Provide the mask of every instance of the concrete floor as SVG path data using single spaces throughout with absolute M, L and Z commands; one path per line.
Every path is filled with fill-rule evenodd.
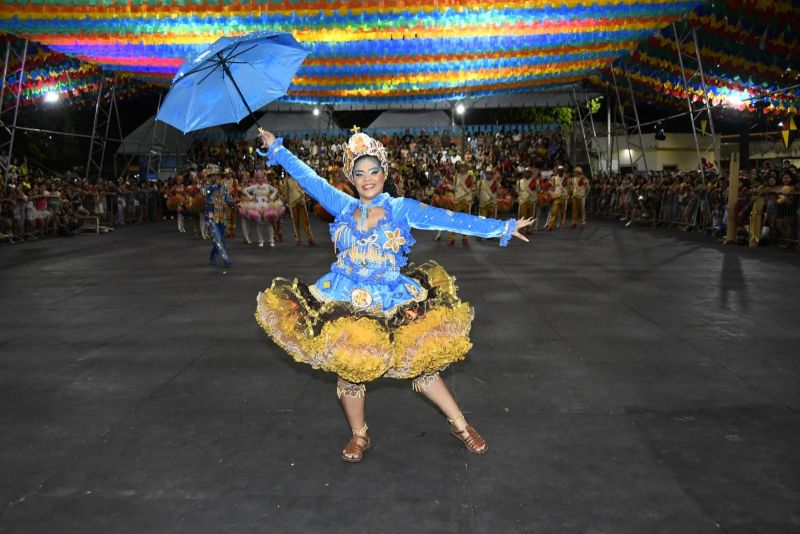
M 403 382 L 383 380 L 368 388 L 368 420 L 375 447 L 358 466 L 343 463 L 338 456 L 349 434 L 334 393 L 334 378 L 293 364 L 261 331 L 253 318 L 256 294 L 277 274 L 315 280 L 334 258 L 324 225 L 313 225 L 324 246 L 295 248 L 290 241 L 272 249 L 231 243 L 234 267 L 226 271 L 206 265 L 208 243 L 175 232 L 172 222 L 124 228 L 108 235 L 90 235 L 0 247 L 2 321 L 0 331 L 0 532 L 190 532 L 462 532 L 709 533 L 800 532 L 800 253 L 721 246 L 711 240 L 668 230 L 630 229 L 598 222 L 584 229 L 537 235 L 534 242 L 499 249 L 494 241 L 450 248 L 420 232 L 412 260 L 436 259 L 458 277 L 462 297 L 475 305 L 474 348 L 467 361 L 448 370 L 445 376 L 471 421 L 492 447 L 487 457 L 469 456 L 449 434 L 443 418 Z

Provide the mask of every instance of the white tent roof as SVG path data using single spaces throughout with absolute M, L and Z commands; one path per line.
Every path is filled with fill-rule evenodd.
M 317 131 L 324 132 L 343 132 L 331 119 L 328 113 L 321 111 L 318 116 L 314 116 L 312 112 L 272 112 L 268 111 L 261 116 L 258 120 L 258 124 L 251 126 L 247 131 L 245 135 L 247 139 L 253 138 L 259 135 L 257 131 L 259 126 L 272 132 L 279 136 L 279 135 L 291 132 L 295 133 L 300 132 L 312 133 Z
M 385 111 L 367 127 L 368 129 L 385 130 L 392 130 L 408 128 L 437 129 L 443 129 L 451 127 L 451 118 L 443 111 L 409 111 L 407 112 Z
M 155 121 L 155 115 L 146 120 L 123 140 L 117 152 L 119 154 L 148 154 L 151 150 L 160 154 L 182 154 L 188 151 L 194 139 L 199 138 L 215 140 L 221 140 L 225 138 L 225 131 L 219 127 L 215 127 L 202 130 L 185 135 L 180 131 L 165 123 Z M 158 128 L 154 135 L 154 128 Z
M 188 150 L 191 143 L 191 138 L 182 134 L 179 130 L 163 123 L 158 123 L 158 138 L 154 138 L 154 128 L 156 123 L 154 115 L 146 120 L 123 140 L 117 152 L 121 154 L 147 154 L 152 149 L 160 153 L 182 153 Z

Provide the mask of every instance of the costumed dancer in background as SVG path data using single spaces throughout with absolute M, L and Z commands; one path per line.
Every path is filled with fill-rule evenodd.
M 499 187 L 499 172 L 494 172 L 489 167 L 478 184 L 478 211 L 480 216 L 488 218 L 495 218 L 497 211 L 497 198 Z M 479 241 L 482 239 L 479 235 L 475 240 Z
M 234 203 L 234 208 L 238 202 L 241 191 L 239 182 L 234 171 L 229 168 L 225 168 L 221 184 L 225 186 Z M 236 221 L 238 210 L 236 209 L 228 210 L 226 225 L 227 229 L 226 237 L 235 237 Z
M 536 187 L 536 206 L 534 231 L 541 229 L 539 221 L 547 222 L 549 220 L 550 206 L 552 199 L 552 186 L 549 179 L 551 171 L 540 171 Z
M 177 229 L 181 234 L 186 232 L 184 225 L 184 211 L 186 200 L 184 181 L 182 175 L 178 174 L 176 177 L 176 183 L 168 189 L 166 197 L 167 197 L 167 209 L 177 214 Z
M 439 182 L 434 189 L 431 198 L 431 206 L 453 211 L 455 207 L 454 189 L 445 175 L 439 178 Z M 438 241 L 441 236 L 441 230 L 435 234 L 434 240 Z
M 550 179 L 552 195 L 552 204 L 546 228 L 548 231 L 552 231 L 553 226 L 557 224 L 559 228 L 563 229 L 565 224 L 566 212 L 566 204 L 569 193 L 569 180 L 563 166 L 558 165 Z
M 300 235 L 301 229 L 305 233 L 309 246 L 315 246 L 312 232 L 310 227 L 305 194 L 299 184 L 290 176 L 286 176 L 283 181 L 283 194 L 291 216 L 293 228 L 295 236 L 295 246 L 301 246 L 301 239 Z
M 359 462 L 371 445 L 365 417 L 365 383 L 383 377 L 413 380 L 413 388 L 434 403 L 449 421 L 451 433 L 473 453 L 482 454 L 489 450 L 485 441 L 467 421 L 438 372 L 464 358 L 471 347 L 469 333 L 474 310 L 458 297 L 453 278 L 434 261 L 418 266 L 407 265 L 407 255 L 415 241 L 410 229 L 443 230 L 499 238 L 502 247 L 514 236 L 527 241 L 518 231 L 532 223 L 530 219 L 520 221 L 485 219 L 428 206 L 413 199 L 392 197 L 383 187 L 391 187 L 386 150 L 380 142 L 362 133 L 354 134 L 345 145 L 343 170 L 360 194 L 357 200 L 334 188 L 282 145 L 270 132 L 260 132 L 270 166 L 281 165 L 312 196 L 337 216 L 330 229 L 338 258 L 329 272 L 309 287 L 300 280 L 274 279 L 270 288 L 258 295 L 256 318 L 270 337 L 297 361 L 339 375 L 336 389 L 352 434 L 341 455 L 346 462 Z
M 533 218 L 535 214 L 536 185 L 539 174 L 539 169 L 532 169 L 528 177 L 523 177 L 517 180 L 515 184 L 515 190 L 517 197 L 518 207 L 517 219 Z M 532 225 L 526 228 L 524 233 L 528 234 L 532 233 L 533 227 Z
M 209 164 L 204 171 L 210 183 L 203 188 L 205 200 L 206 222 L 212 241 L 212 246 L 209 259 L 211 264 L 216 264 L 216 256 L 220 255 L 226 268 L 231 266 L 231 259 L 225 246 L 226 224 L 229 219 L 229 212 L 235 205 L 234 200 L 225 186 L 220 183 L 221 172 L 219 166 L 215 164 Z
M 475 183 L 473 170 L 466 171 L 465 163 L 459 161 L 456 166 L 456 171 L 454 177 L 454 201 L 455 205 L 454 210 L 456 212 L 470 214 L 475 194 Z M 454 245 L 457 234 L 451 231 L 449 238 L 448 246 Z M 469 240 L 467 235 L 461 235 L 462 246 L 469 246 Z
M 280 219 L 286 212 L 278 190 L 268 183 L 265 171 L 260 169 L 255 172 L 256 182 L 243 190 L 246 200 L 247 209 L 244 211 L 240 208 L 243 219 L 243 232 L 247 234 L 247 228 L 245 224 L 245 219 L 255 223 L 259 242 L 258 246 L 263 248 L 265 241 L 262 227 L 267 226 L 268 241 L 271 248 L 275 246 L 273 222 Z M 249 236 L 246 242 L 250 243 Z
M 186 217 L 188 217 L 192 226 L 192 233 L 196 235 L 199 234 L 205 237 L 205 226 L 203 223 L 205 207 L 205 202 L 202 190 L 202 186 L 199 182 L 196 171 L 189 172 L 189 183 L 186 188 Z
M 576 228 L 579 219 L 584 227 L 586 224 L 586 215 L 585 204 L 587 195 L 589 191 L 589 184 L 588 180 L 583 174 L 581 166 L 576 166 L 571 181 L 572 213 L 572 228 Z
M 238 210 L 241 221 L 243 240 L 245 244 L 251 244 L 249 228 L 249 223 L 252 222 L 257 225 L 261 218 L 260 214 L 257 209 L 256 199 L 252 189 L 257 185 L 256 175 L 260 171 L 256 171 L 252 177 L 247 179 L 242 179 L 243 187 L 238 204 Z

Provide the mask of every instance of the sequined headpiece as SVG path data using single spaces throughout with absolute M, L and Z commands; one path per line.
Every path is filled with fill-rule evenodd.
M 346 177 L 353 183 L 353 169 L 356 160 L 363 156 L 372 156 L 379 160 L 380 164 L 385 175 L 388 177 L 388 166 L 387 151 L 381 142 L 363 133 L 355 133 L 343 146 L 343 170 Z

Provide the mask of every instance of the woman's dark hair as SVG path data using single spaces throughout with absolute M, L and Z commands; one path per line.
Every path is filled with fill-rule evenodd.
M 383 191 L 387 193 L 393 197 L 400 197 L 399 192 L 393 179 L 391 176 L 387 176 L 384 184 Z

